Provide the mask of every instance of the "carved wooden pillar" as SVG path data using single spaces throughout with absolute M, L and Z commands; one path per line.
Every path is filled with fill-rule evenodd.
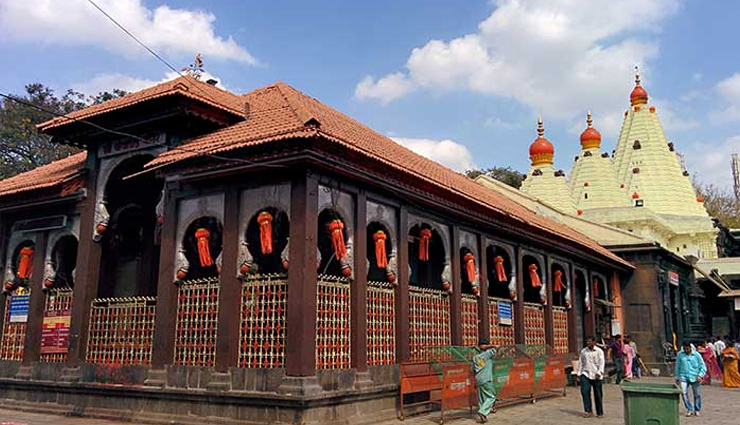
M 525 344 L 524 303 L 524 278 L 523 255 L 523 251 L 521 247 L 517 246 L 515 249 L 516 285 L 517 299 L 516 297 L 514 317 L 515 319 L 514 328 L 515 344 Z
M 397 249 L 398 285 L 396 291 L 396 303 L 395 307 L 396 317 L 396 362 L 399 363 L 408 361 L 410 356 L 409 341 L 409 316 L 410 312 L 409 305 L 409 282 L 410 276 L 409 271 L 408 232 L 408 212 L 406 206 L 401 206 L 399 213 Z
M 241 310 L 241 295 L 242 285 L 237 276 L 236 269 L 238 261 L 239 245 L 239 192 L 237 188 L 231 187 L 225 192 L 224 207 L 222 268 L 220 278 L 220 291 L 215 365 L 217 372 L 227 372 L 228 368 L 237 365 L 239 352 L 239 338 Z
M 351 294 L 352 298 L 351 309 L 352 359 L 350 364 L 360 372 L 367 371 L 367 244 L 367 202 L 365 193 L 361 192 L 357 195 L 356 204 L 354 247 L 355 278 Z
M 478 316 L 479 320 L 478 325 L 478 335 L 479 339 L 483 337 L 489 340 L 490 336 L 490 326 L 488 300 L 488 284 L 487 277 L 488 261 L 484 237 L 478 235 L 478 240 L 479 256 L 478 260 L 479 280 L 480 295 L 478 299 Z
M 452 293 L 450 297 L 450 319 L 451 341 L 452 345 L 462 345 L 462 299 L 461 294 L 462 290 L 461 279 L 461 269 L 460 246 L 459 240 L 460 234 L 459 227 L 456 225 L 452 227 L 452 235 L 450 259 L 451 259 L 452 287 Z
M 571 298 L 571 308 L 567 311 L 568 331 L 568 348 L 570 353 L 578 353 L 580 349 L 578 342 L 578 320 L 581 320 L 576 314 L 578 308 L 576 304 L 579 301 L 576 295 L 576 276 L 573 263 L 568 263 L 567 265 L 568 269 L 564 275 L 567 276 L 566 285 L 570 288 Z
M 596 320 L 595 311 L 596 307 L 595 300 L 595 295 L 593 292 L 593 287 L 592 283 L 593 277 L 591 271 L 588 271 L 585 276 L 586 282 L 586 289 L 590 294 L 590 310 L 586 314 L 584 322 L 584 326 L 585 330 L 587 336 L 594 336 L 599 340 L 602 335 L 596 335 Z
M 614 305 L 613 309 L 614 315 L 613 319 L 619 323 L 619 327 L 622 335 L 626 334 L 628 333 L 625 327 L 625 323 L 623 314 L 622 303 L 622 295 L 620 282 L 618 273 L 615 269 L 610 276 L 610 291 L 612 295 L 612 299 L 611 301 Z
M 293 179 L 291 187 L 290 228 L 290 261 L 289 266 L 287 308 L 286 374 L 292 376 L 310 376 L 315 374 L 316 362 L 316 347 L 317 261 L 318 203 L 318 182 L 315 176 L 309 172 L 303 172 Z
M 152 369 L 160 369 L 173 362 L 177 314 L 178 288 L 174 283 L 175 261 L 177 243 L 176 239 L 177 227 L 177 208 L 176 189 L 169 184 L 164 192 L 164 221 L 162 225 L 160 250 L 156 308 L 155 313 L 154 344 L 152 350 Z
M 27 367 L 33 362 L 38 361 L 40 354 L 42 330 L 44 306 L 46 296 L 43 291 L 44 269 L 48 236 L 48 232 L 37 232 L 36 235 L 33 260 L 33 270 L 35 271 L 31 276 L 30 286 L 31 290 L 26 328 L 26 334 L 22 364 Z

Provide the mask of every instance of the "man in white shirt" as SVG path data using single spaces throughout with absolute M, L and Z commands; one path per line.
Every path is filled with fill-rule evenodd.
M 602 381 L 604 373 L 605 361 L 604 353 L 602 349 L 596 346 L 596 339 L 591 336 L 586 339 L 586 347 L 580 353 L 576 371 L 576 382 L 580 385 L 584 408 L 583 417 L 593 417 L 594 415 L 592 408 L 591 395 L 591 388 L 593 392 L 596 414 L 599 418 L 603 417 L 603 396 Z
M 721 370 L 723 370 L 724 364 L 723 366 L 722 357 L 722 352 L 726 347 L 726 345 L 724 341 L 721 337 L 717 337 L 716 339 L 715 337 L 714 345 L 715 355 L 718 360 L 718 364 L 719 364 Z

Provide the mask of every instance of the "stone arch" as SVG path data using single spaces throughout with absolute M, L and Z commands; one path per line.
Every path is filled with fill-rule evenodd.
M 410 227 L 409 234 L 408 248 L 409 250 L 410 284 L 422 287 L 441 290 L 449 290 L 451 282 L 446 274 L 449 273 L 448 254 L 447 244 L 439 228 L 427 222 L 420 222 Z M 428 245 L 428 259 L 421 258 L 420 251 L 422 236 L 422 231 L 427 231 L 431 232 Z
M 517 296 L 516 289 L 516 267 L 514 261 L 515 256 L 512 248 L 495 242 L 487 243 L 486 250 L 486 255 L 488 263 L 486 268 L 488 280 L 488 296 L 515 300 Z M 501 257 L 503 270 L 504 280 L 500 280 L 498 274 L 496 265 L 497 257 Z
M 366 246 L 368 268 L 367 271 L 367 281 L 384 282 L 395 282 L 396 277 L 394 264 L 395 252 L 393 233 L 387 224 L 380 221 L 371 221 L 367 226 L 367 248 Z M 385 258 L 386 266 L 380 268 L 377 253 L 379 244 L 381 244 L 385 252 Z
M 524 269 L 524 292 L 522 295 L 524 298 L 524 302 L 547 304 L 546 290 L 547 280 L 547 275 L 544 258 L 541 255 L 532 253 L 525 253 L 522 258 Z M 539 287 L 533 278 L 534 274 L 539 282 Z
M 276 206 L 267 206 L 254 213 L 248 220 L 243 236 L 246 252 L 245 258 L 240 266 L 240 271 L 243 275 L 249 272 L 257 272 L 263 274 L 287 272 L 287 258 L 282 255 L 288 245 L 289 231 L 289 222 L 288 213 Z M 262 247 L 262 237 L 269 235 L 269 246 Z M 245 270 L 245 268 L 254 267 L 254 270 Z
M 341 232 L 341 238 L 346 249 L 350 240 L 351 230 L 344 215 L 340 212 L 341 208 L 327 207 L 320 211 L 318 218 L 318 242 L 317 246 L 319 258 L 318 270 L 319 274 L 350 277 L 352 272 L 351 266 L 349 260 L 351 256 L 351 252 L 347 249 L 345 256 L 337 257 L 337 252 L 332 241 L 332 237 L 333 227 L 337 221 L 341 223 L 341 229 L 336 229 L 337 232 Z

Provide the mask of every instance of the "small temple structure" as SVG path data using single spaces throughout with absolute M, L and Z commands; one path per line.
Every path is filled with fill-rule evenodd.
M 476 344 L 482 336 L 500 346 L 516 344 L 548 346 L 558 355 L 575 355 L 583 335 L 597 332 L 595 315 L 586 311 L 589 290 L 614 295 L 635 267 L 587 236 L 409 150 L 338 111 L 280 82 L 241 95 L 225 91 L 189 75 L 41 123 L 38 128 L 56 143 L 77 146 L 82 152 L 0 182 L 0 247 L 4 291 L 0 299 L 0 397 L 25 405 L 83 414 L 226 423 L 349 423 L 395 417 L 399 363 L 429 360 L 431 347 Z M 566 190 L 565 179 L 552 168 L 553 150 L 541 127 L 532 158 L 546 173 L 529 179 L 552 178 Z

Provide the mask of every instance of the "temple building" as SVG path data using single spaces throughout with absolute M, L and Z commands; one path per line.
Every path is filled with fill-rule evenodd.
M 629 277 L 634 267 L 592 238 L 419 155 L 282 82 L 242 94 L 230 93 L 189 75 L 42 123 L 37 127 L 55 143 L 78 146 L 82 152 L 0 182 L 0 249 L 4 290 L 0 302 L 0 396 L 25 406 L 71 413 L 206 422 L 354 423 L 395 417 L 399 362 L 430 360 L 436 346 L 473 345 L 486 336 L 496 345 L 548 345 L 556 355 L 575 355 L 585 332 L 596 332 L 596 316 L 586 311 L 588 297 L 619 300 L 619 282 Z M 552 149 L 539 128 L 542 150 L 532 149 L 533 160 L 565 189 L 565 180 L 552 169 Z

